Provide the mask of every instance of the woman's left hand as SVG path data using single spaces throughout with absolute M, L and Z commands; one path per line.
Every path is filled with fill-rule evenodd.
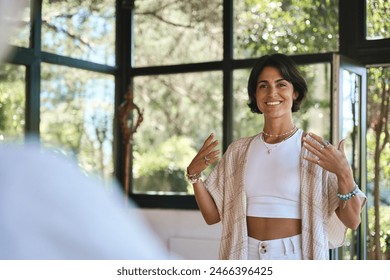
M 341 140 L 337 148 L 321 137 L 313 133 L 310 133 L 303 138 L 303 145 L 314 155 L 309 157 L 305 157 L 305 159 L 318 165 L 330 172 L 334 173 L 337 175 L 345 174 L 344 172 L 350 172 L 350 166 L 347 159 L 345 155 L 344 149 L 345 139 Z

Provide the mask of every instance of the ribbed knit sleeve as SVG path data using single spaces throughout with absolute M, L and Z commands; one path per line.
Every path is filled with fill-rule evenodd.
M 337 196 L 338 186 L 336 175 L 325 170 L 319 166 L 304 159 L 305 156 L 309 156 L 310 152 L 303 147 L 301 154 L 301 202 L 302 224 L 302 242 L 303 258 L 315 260 L 329 259 L 329 249 L 333 249 L 342 246 L 345 241 L 347 228 L 338 217 L 335 211 L 339 206 L 339 200 Z M 365 201 L 365 195 L 359 190 L 358 196 L 363 207 Z
M 205 186 L 213 198 L 215 202 L 219 212 L 222 224 L 222 234 L 220 246 L 220 259 L 233 259 L 238 260 L 247 259 L 248 254 L 247 249 L 247 245 L 248 239 L 247 235 L 246 214 L 246 199 L 244 187 L 244 169 L 247 158 L 247 151 L 250 141 L 253 137 L 238 140 L 230 145 L 220 161 L 205 181 Z
M 321 167 L 302 158 L 310 153 L 304 147 L 301 156 L 301 204 L 302 226 L 302 243 L 303 259 L 310 260 L 324 260 L 329 259 L 328 245 L 330 236 L 329 235 L 328 225 L 332 226 L 330 230 L 334 232 L 332 239 L 336 239 L 336 244 L 343 244 L 346 228 L 337 217 L 334 211 L 338 207 L 337 195 L 333 194 L 336 200 L 330 199 L 334 186 L 328 186 L 328 174 Z

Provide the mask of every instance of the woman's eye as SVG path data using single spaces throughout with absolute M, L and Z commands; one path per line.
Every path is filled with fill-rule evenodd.
M 261 84 L 260 83 L 259 88 L 265 88 L 268 87 L 264 84 Z

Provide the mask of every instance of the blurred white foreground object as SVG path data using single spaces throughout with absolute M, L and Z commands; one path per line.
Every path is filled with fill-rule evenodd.
M 145 222 L 136 208 L 125 204 L 123 195 L 116 183 L 110 188 L 99 181 L 86 176 L 73 161 L 68 160 L 63 155 L 47 151 L 42 151 L 37 144 L 28 144 L 22 148 L 9 145 L 0 146 L 0 259 L 65 259 L 108 259 L 165 259 L 169 257 L 164 247 Z

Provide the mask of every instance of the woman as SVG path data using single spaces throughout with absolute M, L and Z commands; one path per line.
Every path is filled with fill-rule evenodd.
M 209 165 L 219 160 L 219 151 L 215 150 L 218 142 L 211 133 L 187 169 L 187 177 L 193 185 L 197 203 L 206 222 L 212 224 L 223 221 L 220 251 L 220 259 L 329 259 L 329 249 L 341 246 L 344 241 L 347 228 L 356 229 L 360 223 L 360 213 L 366 198 L 354 181 L 352 171 L 344 153 L 344 140 L 336 147 L 314 133 L 306 133 L 295 126 L 291 113 L 298 111 L 307 91 L 307 85 L 291 58 L 281 54 L 262 56 L 252 69 L 248 82 L 249 106 L 252 112 L 264 114 L 264 126 L 260 134 L 239 139 L 231 144 L 215 168 L 203 183 L 201 173 Z

